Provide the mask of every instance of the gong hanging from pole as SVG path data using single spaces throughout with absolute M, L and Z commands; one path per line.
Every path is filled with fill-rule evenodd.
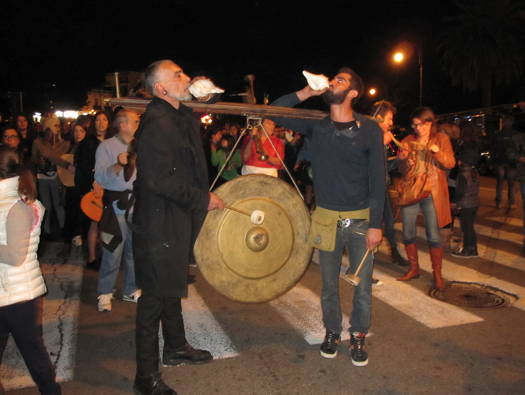
M 214 191 L 230 207 L 223 210 L 214 210 L 209 212 L 196 242 L 194 253 L 198 266 L 205 279 L 220 293 L 235 301 L 253 303 L 269 301 L 284 293 L 295 285 L 304 273 L 311 258 L 312 250 L 307 241 L 310 224 L 310 216 L 300 196 L 289 184 L 277 178 L 264 175 L 247 175 L 238 177 L 222 185 Z

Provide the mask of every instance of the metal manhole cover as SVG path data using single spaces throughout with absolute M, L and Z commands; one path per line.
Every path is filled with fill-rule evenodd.
M 517 295 L 506 292 L 500 289 L 483 284 L 454 281 L 450 281 L 443 290 L 434 289 L 430 291 L 430 296 L 442 301 L 452 304 L 464 307 L 487 308 L 505 307 L 510 305 L 518 299 Z

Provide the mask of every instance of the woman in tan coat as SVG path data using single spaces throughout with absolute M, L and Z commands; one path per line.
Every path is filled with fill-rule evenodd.
M 400 198 L 403 227 L 403 236 L 407 257 L 410 263 L 410 269 L 405 275 L 397 280 L 406 281 L 419 277 L 420 272 L 416 242 L 416 219 L 421 210 L 424 216 L 427 240 L 429 244 L 434 278 L 435 288 L 443 289 L 444 284 L 441 274 L 443 251 L 441 244 L 439 229 L 451 222 L 451 216 L 447 180 L 445 171 L 454 167 L 455 163 L 453 150 L 448 136 L 437 131 L 437 123 L 433 111 L 426 107 L 417 108 L 411 117 L 412 126 L 416 134 L 407 136 L 402 142 L 403 149 L 400 150 L 398 158 L 402 161 L 400 168 L 403 174 L 403 179 L 400 185 Z

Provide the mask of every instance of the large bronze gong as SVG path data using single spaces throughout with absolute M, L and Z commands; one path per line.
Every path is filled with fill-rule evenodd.
M 249 175 L 238 177 L 222 185 L 215 191 L 229 206 L 246 213 L 253 213 L 254 209 L 264 212 L 264 222 L 259 225 L 255 224 L 249 216 L 230 209 L 216 210 L 209 212 L 195 245 L 195 255 L 200 271 L 209 283 L 222 294 L 231 299 L 242 302 L 265 302 L 282 294 L 295 285 L 305 271 L 310 260 L 312 250 L 307 241 L 307 237 L 310 225 L 310 217 L 304 204 L 296 190 L 282 180 L 264 175 Z

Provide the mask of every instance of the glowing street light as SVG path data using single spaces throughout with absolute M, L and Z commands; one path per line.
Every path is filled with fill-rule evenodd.
M 392 58 L 395 63 L 401 63 L 403 62 L 405 58 L 405 54 L 402 52 L 398 51 L 393 54 Z
M 417 51 L 418 64 L 419 78 L 419 104 L 421 107 L 423 100 L 423 51 L 422 44 L 415 45 L 407 42 L 403 42 L 398 45 L 400 49 L 395 51 L 392 55 L 392 61 L 397 64 L 404 63 L 406 57 L 411 58 L 414 51 Z
M 375 96 L 377 92 L 378 91 L 374 88 L 370 88 L 368 92 L 370 96 Z

